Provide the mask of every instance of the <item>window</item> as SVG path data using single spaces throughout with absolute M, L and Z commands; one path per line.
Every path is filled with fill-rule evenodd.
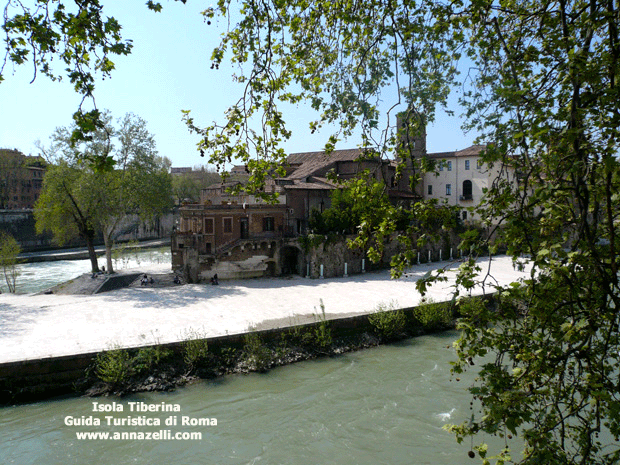
M 477 169 L 481 169 L 483 164 L 482 161 L 483 160 L 478 159 L 477 162 Z
M 465 170 L 470 170 L 470 160 L 465 160 Z
M 451 184 L 446 184 L 446 194 L 447 196 L 451 195 Z
M 240 227 L 240 238 L 245 239 L 249 238 L 249 218 L 245 217 L 241 217 L 239 221 Z
M 232 222 L 232 218 L 223 218 L 223 232 L 226 234 L 231 234 L 233 231 Z
M 462 220 L 465 220 L 463 221 L 467 220 L 467 211 L 465 210 L 463 211 L 462 212 Z
M 427 189 L 428 195 L 432 195 L 433 194 L 432 185 L 428 185 Z
M 463 180 L 462 190 L 462 194 L 463 200 L 471 200 L 472 198 L 472 181 L 470 180 L 465 180 L 464 182 Z
M 441 160 L 443 161 L 440 161 L 439 166 L 439 171 L 443 171 L 443 169 L 445 161 Z
M 450 171 L 452 170 L 452 163 L 453 162 L 449 161 L 447 163 L 447 170 Z
M 214 219 L 212 218 L 205 218 L 205 234 L 213 234 L 214 232 Z
M 274 218 L 272 217 L 264 217 L 263 220 L 263 231 L 274 231 Z

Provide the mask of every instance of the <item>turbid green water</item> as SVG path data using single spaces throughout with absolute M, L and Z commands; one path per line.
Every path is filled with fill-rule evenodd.
M 453 437 L 441 428 L 445 423 L 461 421 L 471 415 L 465 377 L 461 382 L 450 381 L 449 362 L 454 356 L 451 344 L 457 334 L 451 333 L 421 337 L 393 346 L 385 346 L 323 360 L 305 362 L 276 369 L 264 374 L 238 375 L 195 384 L 170 393 L 154 393 L 120 399 L 106 398 L 76 398 L 0 409 L 0 462 L 4 464 L 68 465 L 73 464 L 293 464 L 297 465 L 336 464 L 468 464 L 474 462 L 466 455 L 472 445 L 458 445 Z M 77 440 L 77 432 L 155 432 L 169 430 L 172 435 L 179 432 L 203 434 L 201 440 Z M 152 422 L 159 418 L 163 426 L 107 426 L 105 416 L 117 419 L 142 417 Z M 180 412 L 129 412 L 130 402 L 143 402 L 145 406 L 178 406 Z M 100 418 L 102 426 L 66 426 L 66 417 Z M 181 426 L 182 417 L 216 419 L 217 425 Z M 124 412 L 93 412 L 93 401 L 109 406 L 115 401 L 124 407 Z M 172 417 L 177 417 L 177 426 L 165 426 L 165 420 Z

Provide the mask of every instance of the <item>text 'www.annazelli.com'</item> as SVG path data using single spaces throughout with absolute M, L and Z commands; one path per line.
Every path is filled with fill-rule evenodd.
M 152 440 L 156 441 L 193 440 L 202 440 L 202 432 L 178 432 L 174 433 L 170 430 L 161 430 L 154 432 L 76 432 L 76 436 L 77 440 Z

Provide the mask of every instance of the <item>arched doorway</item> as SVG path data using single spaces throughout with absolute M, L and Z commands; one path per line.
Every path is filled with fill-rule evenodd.
M 300 274 L 300 255 L 301 251 L 297 248 L 292 246 L 285 246 L 281 248 L 280 257 L 280 269 L 282 275 Z

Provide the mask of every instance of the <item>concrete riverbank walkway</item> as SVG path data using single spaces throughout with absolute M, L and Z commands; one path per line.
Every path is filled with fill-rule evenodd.
M 393 304 L 401 308 L 416 306 L 422 297 L 415 289 L 415 281 L 436 267 L 447 265 L 443 262 L 414 266 L 404 278 L 391 280 L 389 270 L 329 279 L 281 278 L 223 281 L 217 286 L 198 284 L 165 287 L 135 286 L 97 295 L 0 295 L 0 363 L 12 361 L 84 353 L 119 347 L 128 347 L 180 341 L 191 337 L 209 337 L 246 332 L 250 327 L 259 329 L 294 325 L 314 320 L 314 314 L 319 312 L 322 301 L 329 319 L 373 312 L 379 304 Z M 492 292 L 492 283 L 506 284 L 528 277 L 528 273 L 516 271 L 509 257 L 494 257 L 489 267 L 488 259 L 480 260 L 481 276 L 490 275 L 485 288 L 486 292 Z M 449 300 L 454 280 L 453 270 L 449 282 L 434 285 L 426 296 L 436 301 Z M 148 274 L 169 272 L 169 265 L 158 266 L 136 270 Z M 452 263 L 454 271 L 459 263 Z M 481 287 L 475 293 L 482 293 Z

